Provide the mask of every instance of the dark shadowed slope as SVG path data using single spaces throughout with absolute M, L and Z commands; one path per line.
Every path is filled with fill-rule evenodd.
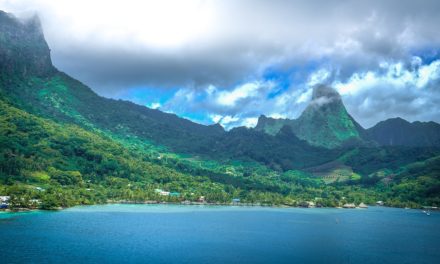
M 393 118 L 380 122 L 371 128 L 367 130 L 368 137 L 382 145 L 393 146 L 440 146 L 440 124 L 433 122 L 420 122 L 418 121 L 411 123 L 401 118 Z

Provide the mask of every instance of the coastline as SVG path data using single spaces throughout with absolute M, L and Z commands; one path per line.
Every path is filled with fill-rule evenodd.
M 29 208 L 5 209 L 0 209 L 0 212 L 7 213 L 21 213 L 25 212 L 46 211 L 60 211 L 78 206 L 108 205 L 168 205 L 191 206 L 213 206 L 246 207 L 253 207 L 276 208 L 291 208 L 314 209 L 330 209 L 328 208 L 337 209 L 367 209 L 369 208 L 353 207 L 349 208 L 339 207 L 323 207 L 319 206 L 315 207 L 293 206 L 285 205 L 272 205 L 253 203 L 207 203 L 193 202 L 189 203 L 177 202 L 170 202 L 148 201 L 141 202 L 127 201 L 113 201 L 105 203 L 87 204 L 77 205 L 70 207 L 61 207 L 49 209 Z M 397 208 L 401 207 L 394 207 L 384 206 L 382 207 Z M 418 208 L 410 208 L 413 209 L 420 209 Z
M 70 207 L 61 207 L 48 209 L 30 208 L 4 209 L 0 209 L 0 212 L 11 213 L 31 212 L 38 211 L 60 211 L 78 206 L 108 205 L 169 205 L 192 206 L 216 206 L 245 207 L 254 207 L 277 208 L 297 208 L 310 209 L 314 208 L 321 209 L 326 209 L 330 208 L 337 209 L 368 209 L 366 208 L 361 208 L 357 207 L 353 208 L 333 207 L 304 207 L 300 206 L 278 205 L 272 205 L 253 203 L 241 203 L 237 204 L 231 203 L 207 203 L 193 202 L 189 203 L 177 202 L 143 201 L 145 202 L 123 201 L 111 201 L 113 202 L 90 204 L 85 204 L 77 205 Z
M 0 209 L 0 213 L 21 213 L 25 212 L 46 211 L 48 212 L 53 211 L 60 211 L 78 206 L 108 205 L 169 205 L 192 206 L 219 206 L 242 207 L 254 207 L 277 208 L 291 208 L 314 209 L 345 209 L 350 210 L 357 209 L 362 209 L 366 210 L 370 207 L 379 207 L 390 208 L 403 209 L 422 210 L 426 210 L 439 211 L 440 208 L 436 207 L 425 206 L 416 208 L 400 207 L 391 206 L 383 205 L 368 205 L 360 207 L 360 206 L 349 207 L 339 206 L 334 207 L 314 206 L 283 205 L 275 205 L 259 203 L 222 203 L 218 202 L 214 203 L 206 202 L 194 202 L 188 201 L 176 202 L 156 201 L 152 200 L 144 201 L 138 201 L 118 200 L 116 201 L 110 200 L 105 203 L 84 204 L 80 204 L 68 207 L 59 207 L 47 209 L 35 208 L 26 208 L 4 209 Z

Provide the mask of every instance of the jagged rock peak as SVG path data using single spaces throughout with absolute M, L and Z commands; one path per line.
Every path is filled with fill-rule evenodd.
M 313 88 L 312 100 L 318 99 L 323 97 L 330 98 L 340 98 L 340 96 L 338 92 L 333 88 L 325 85 L 318 85 Z
M 212 124 L 207 127 L 209 127 L 218 131 L 220 131 L 224 132 L 224 127 L 219 123 L 214 123 L 216 124 Z
M 322 85 L 318 85 L 313 88 L 312 99 L 312 100 L 310 104 L 312 106 L 318 106 L 318 107 L 329 103 L 336 102 L 342 102 L 340 94 L 333 88 L 328 86 Z
M 22 18 L 18 18 L 12 14 L 0 10 L 0 21 L 3 27 L 8 26 L 20 27 L 28 29 L 32 29 L 36 33 L 42 34 L 43 32 L 40 18 L 36 13 L 31 16 L 26 17 Z
M 46 76 L 51 74 L 55 70 L 52 64 L 50 56 L 50 50 L 45 40 L 41 24 L 39 18 L 35 15 L 26 19 L 19 19 L 8 13 L 0 11 L 0 74 L 20 75 L 24 77 L 31 76 Z
M 266 122 L 269 118 L 263 114 L 259 116 L 258 119 L 258 123 Z

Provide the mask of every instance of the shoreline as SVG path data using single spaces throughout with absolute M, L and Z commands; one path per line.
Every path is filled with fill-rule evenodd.
M 348 208 L 340 207 L 303 207 L 299 206 L 277 205 L 266 205 L 262 204 L 242 203 L 238 204 L 224 203 L 205 203 L 195 202 L 189 203 L 167 202 L 159 202 L 155 201 L 137 202 L 119 201 L 110 202 L 99 204 L 89 204 L 77 205 L 70 207 L 62 207 L 50 209 L 44 209 L 34 208 L 32 209 L 28 208 L 6 209 L 1 209 L 0 212 L 9 213 L 36 212 L 34 211 L 44 211 L 48 212 L 53 211 L 60 211 L 78 206 L 116 205 L 164 205 L 197 206 L 212 206 L 239 207 L 253 207 L 276 208 L 287 208 L 310 209 L 348 209 L 346 210 L 360 209 L 367 210 L 370 206 L 365 208 L 359 207 L 352 207 Z M 402 209 L 407 209 L 420 210 L 424 208 L 406 208 L 386 206 L 371 206 L 374 207 L 380 207 Z
M 152 200 L 142 201 L 132 201 L 122 200 L 114 201 L 110 200 L 105 203 L 87 204 L 81 204 L 68 207 L 60 207 L 48 209 L 32 208 L 1 209 L 0 208 L 0 212 L 11 213 L 29 212 L 40 211 L 59 211 L 78 206 L 112 205 L 170 205 L 193 206 L 218 206 L 241 207 L 255 207 L 278 208 L 291 208 L 314 209 L 348 209 L 346 210 L 355 209 L 362 209 L 366 210 L 370 207 L 380 207 L 401 209 L 408 210 L 406 209 L 419 210 L 426 210 L 439 211 L 440 208 L 427 206 L 417 208 L 399 207 L 390 206 L 382 205 L 366 205 L 366 207 L 362 206 L 347 207 L 339 206 L 335 207 L 313 206 L 304 206 L 282 205 L 273 205 L 257 203 L 224 203 L 194 202 L 188 201 L 176 202 L 156 201 Z

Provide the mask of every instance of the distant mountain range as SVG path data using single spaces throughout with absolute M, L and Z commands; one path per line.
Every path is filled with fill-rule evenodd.
M 411 123 L 401 118 L 394 118 L 383 121 L 368 129 L 365 129 L 361 126 L 350 116 L 345 107 L 340 96 L 337 91 L 329 87 L 323 86 L 318 86 L 314 88 L 311 102 L 297 120 L 268 118 L 263 115 L 259 118 L 258 123 L 255 129 L 271 135 L 275 135 L 285 126 L 289 126 L 299 138 L 305 140 L 312 145 L 330 148 L 345 146 L 374 146 L 374 143 L 384 146 L 406 146 L 417 147 L 440 146 L 440 124 L 433 122 L 415 122 Z
M 334 89 L 322 85 L 314 88 L 311 102 L 298 119 L 274 119 L 261 115 L 255 128 L 238 127 L 226 132 L 219 124 L 207 126 L 195 123 L 183 118 L 122 100 L 107 99 L 96 94 L 90 88 L 52 66 L 49 49 L 37 17 L 23 23 L 11 15 L 0 11 L 0 100 L 5 113 L 12 117 L 3 120 L 1 144 L 3 149 L 0 157 L 6 157 L 0 167 L 0 175 L 8 175 L 15 179 L 21 179 L 18 175 L 30 174 L 33 167 L 49 175 L 51 171 L 78 171 L 90 180 L 104 180 L 107 176 L 135 178 L 135 164 L 146 162 L 146 168 L 152 162 L 159 163 L 172 169 L 173 173 L 182 173 L 186 175 L 209 175 L 210 182 L 228 185 L 223 192 L 233 192 L 237 188 L 249 191 L 256 190 L 287 194 L 293 192 L 288 185 L 298 181 L 297 176 L 279 176 L 294 171 L 293 175 L 322 178 L 329 182 L 354 181 L 358 184 L 374 184 L 383 179 L 400 181 L 399 174 L 410 164 L 429 160 L 430 171 L 435 173 L 438 159 L 433 158 L 440 154 L 440 125 L 434 122 L 408 122 L 399 118 L 383 121 L 368 129 L 362 128 L 347 111 L 340 96 Z M 105 139 L 116 144 L 111 146 L 115 153 L 122 149 L 128 153 L 134 150 L 149 153 L 147 157 L 130 160 L 130 154 L 125 155 L 130 166 L 121 169 L 120 160 L 109 162 L 103 153 Z M 60 135 L 55 133 L 53 127 L 60 129 L 59 133 L 69 135 L 76 129 L 69 126 L 76 126 L 85 136 L 76 143 L 68 143 L 69 149 L 59 153 L 67 162 L 49 160 L 50 153 L 60 151 L 50 143 L 64 144 L 59 141 Z M 19 137 L 20 133 L 28 133 L 32 130 L 26 126 L 30 123 L 39 123 L 39 139 L 31 145 L 25 141 L 16 142 L 8 139 L 11 135 Z M 27 165 L 16 171 L 5 165 L 11 157 L 20 157 L 25 164 L 29 158 L 40 160 L 40 165 Z M 91 135 L 96 135 L 102 144 L 95 147 L 76 149 L 75 144 L 91 141 Z M 50 142 L 46 150 L 30 151 L 42 142 Z M 169 184 L 179 181 L 165 178 L 159 180 L 154 184 Z M 105 167 L 95 171 L 89 166 L 92 161 Z M 44 126 L 52 127 L 45 137 Z M 63 126 L 70 127 L 65 132 Z M 161 160 L 162 156 L 171 158 Z M 145 181 L 151 181 L 146 175 Z

